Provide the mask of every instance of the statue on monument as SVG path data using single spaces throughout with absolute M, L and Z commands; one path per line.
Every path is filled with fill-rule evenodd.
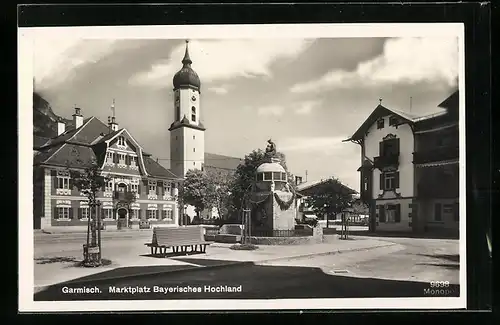
M 266 142 L 268 142 L 268 146 L 266 148 L 265 152 L 267 156 L 271 157 L 275 157 L 277 152 L 276 149 L 276 144 L 271 140 L 273 139 L 270 139 Z

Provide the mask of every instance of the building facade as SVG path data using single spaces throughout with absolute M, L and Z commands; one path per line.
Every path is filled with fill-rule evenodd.
M 359 144 L 361 148 L 361 160 L 359 169 L 361 182 L 361 199 L 370 205 L 370 230 L 421 232 L 436 230 L 446 230 L 458 234 L 459 216 L 459 172 L 458 90 L 439 105 L 439 111 L 432 115 L 418 116 L 388 108 L 379 104 L 357 131 L 347 140 Z
M 125 128 L 119 128 L 115 118 L 110 118 L 108 126 L 95 117 L 84 119 L 79 108 L 75 109 L 73 128 L 67 130 L 61 121 L 58 127 L 59 133 L 57 137 L 46 140 L 38 139 L 38 144 L 34 149 L 34 229 L 44 229 L 63 226 L 79 226 L 86 227 L 90 212 L 87 197 L 75 187 L 71 171 L 83 172 L 85 168 L 97 163 L 102 176 L 106 177 L 106 184 L 97 194 L 97 198 L 102 202 L 100 214 L 106 227 L 138 227 L 141 221 L 146 221 L 153 225 L 157 224 L 176 226 L 178 222 L 178 206 L 177 199 L 178 189 L 181 179 L 152 159 L 150 154 L 144 152 L 141 146 Z

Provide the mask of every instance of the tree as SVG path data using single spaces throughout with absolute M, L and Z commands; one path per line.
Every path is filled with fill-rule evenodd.
M 231 191 L 231 186 L 233 183 L 234 175 L 225 171 L 217 169 L 210 169 L 205 172 L 205 174 L 207 185 L 207 194 L 206 203 L 207 207 L 212 208 L 216 208 L 218 214 L 221 219 L 228 214 L 229 210 L 229 203 Z
M 104 188 L 105 184 L 109 179 L 101 175 L 100 167 L 95 159 L 91 159 L 88 163 L 84 164 L 78 157 L 76 160 L 76 165 L 84 165 L 83 171 L 80 169 L 72 169 L 69 163 L 68 166 L 68 170 L 70 174 L 73 185 L 82 193 L 87 197 L 91 211 L 88 222 L 87 237 L 87 249 L 85 252 L 85 258 L 84 265 L 97 266 L 101 264 L 101 258 L 100 221 L 98 208 L 99 204 L 96 198 L 98 192 Z M 91 255 L 88 250 L 92 247 L 98 247 L 98 253 L 95 255 Z
M 197 169 L 187 171 L 181 189 L 180 187 L 179 195 L 183 203 L 190 205 L 194 207 L 196 212 L 196 216 L 199 218 L 202 211 L 206 208 L 207 204 L 210 204 L 210 198 L 207 194 L 209 190 L 206 174 L 202 171 Z
M 270 157 L 263 149 L 256 149 L 245 156 L 244 162 L 237 167 L 234 180 L 231 186 L 231 200 L 233 212 L 241 211 L 242 207 L 244 195 L 250 190 L 251 185 L 255 182 L 257 168 L 263 163 L 268 162 Z M 295 189 L 295 182 L 292 175 L 288 171 L 286 163 L 286 156 L 282 153 L 276 152 L 273 157 L 280 159 L 280 163 L 287 172 L 289 183 L 294 191 Z
M 336 215 L 345 209 L 351 207 L 353 202 L 353 197 L 354 191 L 341 184 L 342 183 L 338 180 L 334 176 L 321 184 L 310 189 L 308 193 L 303 193 L 306 195 L 305 200 L 312 209 L 316 215 L 327 215 L 327 227 L 328 225 L 328 221 L 331 217 Z

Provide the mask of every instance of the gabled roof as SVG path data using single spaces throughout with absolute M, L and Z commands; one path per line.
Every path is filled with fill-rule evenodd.
M 181 179 L 169 170 L 160 165 L 160 164 L 150 157 L 148 156 L 144 158 L 144 164 L 147 172 L 150 176 L 154 177 L 172 179 Z
M 82 126 L 77 129 L 73 128 L 68 129 L 62 134 L 51 139 L 44 144 L 44 147 L 52 146 L 69 141 L 76 142 L 84 144 L 90 144 L 102 133 L 108 133 L 108 127 L 98 119 L 93 117 L 91 117 L 84 120 Z
M 42 147 L 42 146 L 50 140 L 50 138 L 46 137 L 37 136 L 35 135 L 33 139 L 33 147 L 36 148 Z
M 298 192 L 303 195 L 307 196 L 307 195 L 310 190 L 321 188 L 321 186 L 324 186 L 328 184 L 328 183 L 332 181 L 331 179 L 327 179 L 325 180 L 320 180 L 307 182 L 297 185 L 297 192 Z M 341 191 L 345 191 L 350 194 L 355 194 L 358 192 L 354 190 L 343 184 L 339 183 L 338 184 L 340 185 L 338 190 Z
M 204 158 L 204 168 L 208 168 L 208 169 L 212 168 L 216 169 L 233 170 L 235 171 L 240 163 L 242 163 L 244 160 L 240 158 L 222 155 L 210 153 L 205 153 Z

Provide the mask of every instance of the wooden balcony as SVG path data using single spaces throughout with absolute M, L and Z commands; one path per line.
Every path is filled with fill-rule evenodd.
M 459 146 L 451 146 L 449 147 L 442 147 L 425 150 L 418 151 L 413 153 L 413 164 L 420 164 L 436 162 L 452 160 L 459 158 Z
M 397 167 L 399 164 L 399 155 L 391 154 L 390 155 L 386 155 L 375 157 L 374 158 L 374 167 L 376 168 L 391 167 Z

